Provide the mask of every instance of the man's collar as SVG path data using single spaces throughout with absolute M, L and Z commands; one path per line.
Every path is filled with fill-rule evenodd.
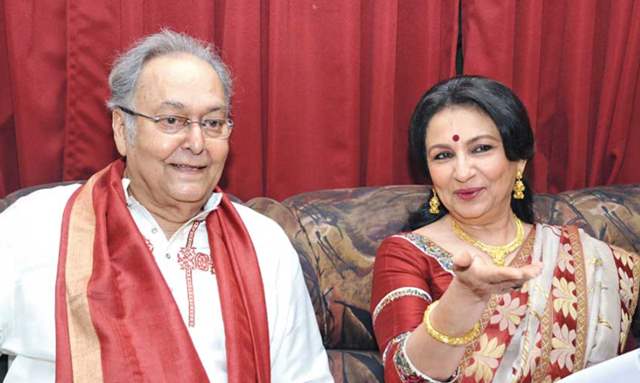
M 207 215 L 218 207 L 222 199 L 222 193 L 214 192 L 207 201 L 204 205 L 201 211 L 189 220 L 197 219 L 201 220 L 205 219 Z M 137 206 L 147 209 L 138 201 L 135 198 L 129 191 L 129 187 L 131 182 L 130 178 L 124 177 L 122 179 L 122 185 L 126 201 L 128 207 Z

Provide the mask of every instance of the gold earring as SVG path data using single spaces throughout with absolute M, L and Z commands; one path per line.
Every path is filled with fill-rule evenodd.
M 440 212 L 439 208 L 440 204 L 440 202 L 434 189 L 433 191 L 432 189 L 433 195 L 429 200 L 429 213 L 434 215 L 438 215 Z
M 513 198 L 516 199 L 520 200 L 524 199 L 524 196 L 525 186 L 522 180 L 523 178 L 523 172 L 520 170 L 518 170 L 516 175 L 516 179 L 513 188 Z

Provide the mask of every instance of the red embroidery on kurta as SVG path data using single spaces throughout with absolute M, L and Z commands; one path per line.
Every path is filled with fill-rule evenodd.
M 194 221 L 194 222 L 189 232 L 186 244 L 179 250 L 177 259 L 181 269 L 185 270 L 185 275 L 187 284 L 188 308 L 189 317 L 188 322 L 189 327 L 195 327 L 195 308 L 193 282 L 193 270 L 210 271 L 214 273 L 212 258 L 208 255 L 201 252 L 197 252 L 193 244 L 194 238 L 198 227 L 203 221 Z
M 200 252 L 196 254 L 195 259 L 195 267 L 200 270 L 205 271 L 209 271 L 210 265 L 210 261 L 209 256 L 203 253 Z
M 147 246 L 149 250 L 153 255 L 153 250 L 154 248 L 151 242 L 146 238 L 144 238 L 146 246 Z

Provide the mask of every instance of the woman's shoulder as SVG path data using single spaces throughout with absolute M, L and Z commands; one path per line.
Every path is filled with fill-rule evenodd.
M 608 247 L 607 243 L 594 237 L 578 225 L 570 224 L 563 224 L 561 225 L 535 222 L 534 225 L 534 229 L 536 230 L 537 234 L 545 236 L 550 235 L 556 237 L 572 238 L 575 240 L 579 240 L 583 245 L 600 247 L 601 246 Z
M 598 251 L 610 252 L 613 251 L 630 253 L 636 256 L 639 255 L 635 252 L 624 248 L 625 247 L 620 246 L 612 241 L 607 240 L 606 238 L 600 239 L 596 237 L 582 227 L 573 224 L 557 225 L 543 224 L 539 223 L 535 225 L 541 230 L 553 232 L 557 234 L 579 241 L 583 248 L 592 248 Z
M 377 252 L 378 253 L 377 257 L 386 253 L 392 253 L 398 251 L 412 253 L 416 252 L 420 245 L 425 239 L 411 231 L 404 231 L 388 236 L 381 242 Z
M 635 277 L 640 277 L 640 255 L 633 251 L 595 237 L 582 228 L 576 225 L 560 225 L 537 224 L 537 229 L 540 235 L 552 235 L 560 238 L 560 243 L 567 242 L 573 249 L 581 252 L 586 261 L 597 264 L 603 263 L 608 263 L 606 259 L 611 259 L 619 268 L 620 266 Z M 573 247 L 578 245 L 578 250 Z
M 404 247 L 413 247 L 424 250 L 425 248 L 440 247 L 437 239 L 442 237 L 441 234 L 440 224 L 436 221 L 412 231 L 405 231 L 386 237 L 381 244 L 381 248 L 390 246 L 393 247 L 399 246 Z
M 580 240 L 583 250 L 587 253 L 594 253 L 602 257 L 602 256 L 611 255 L 615 261 L 617 266 L 627 270 L 636 277 L 640 277 L 640 255 L 636 252 L 606 241 L 596 238 L 585 231 L 581 227 L 578 231 Z
M 381 243 L 376 256 L 376 261 L 384 258 L 391 257 L 395 258 L 401 257 L 407 260 L 410 258 L 436 264 L 448 271 L 452 270 L 452 255 L 430 236 L 435 233 L 430 230 L 421 230 L 423 228 L 408 232 L 401 232 L 388 237 Z

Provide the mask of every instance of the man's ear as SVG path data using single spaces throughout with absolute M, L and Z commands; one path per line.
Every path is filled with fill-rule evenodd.
M 128 138 L 125 125 L 123 113 L 119 110 L 112 110 L 112 125 L 114 140 L 118 151 L 121 156 L 126 157 L 127 151 L 127 142 Z

